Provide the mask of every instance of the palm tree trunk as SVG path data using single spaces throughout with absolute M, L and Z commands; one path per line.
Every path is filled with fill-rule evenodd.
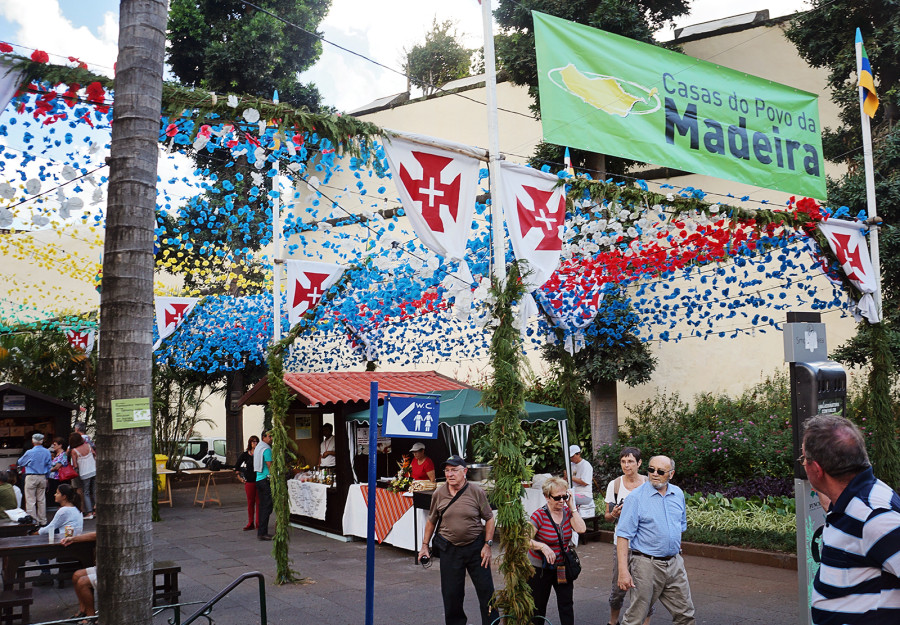
M 617 384 L 615 380 L 598 383 L 590 388 L 590 416 L 592 443 L 595 451 L 601 445 L 613 443 L 617 440 L 618 432 L 617 397 Z
M 103 284 L 100 315 L 102 332 L 97 387 L 98 461 L 97 489 L 98 509 L 97 540 L 99 619 L 100 625 L 151 624 L 152 569 L 151 484 L 151 428 L 112 429 L 111 400 L 148 398 L 152 396 L 151 347 L 153 312 L 153 231 L 155 224 L 157 162 L 167 10 L 166 0 L 122 0 L 120 6 L 120 27 L 110 165 L 110 178 L 103 265 Z

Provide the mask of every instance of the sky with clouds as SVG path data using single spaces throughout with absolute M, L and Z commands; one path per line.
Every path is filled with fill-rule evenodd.
M 406 79 L 399 73 L 405 50 L 422 41 L 433 20 L 454 20 L 465 46 L 473 48 L 480 47 L 483 40 L 480 6 L 476 0 L 377 0 L 332 0 L 332 8 L 320 28 L 327 39 L 398 71 L 392 72 L 326 43 L 320 61 L 302 76 L 303 81 L 316 83 L 327 102 L 341 110 L 353 110 L 377 98 L 406 90 Z M 86 62 L 96 71 L 111 74 L 116 55 L 119 0 L 0 0 L 0 40 L 18 46 L 17 53 L 28 54 L 35 48 L 51 53 L 51 62 L 64 63 L 69 55 Z M 692 15 L 675 21 L 678 27 L 768 8 L 772 18 L 809 7 L 805 0 L 692 0 Z M 662 39 L 670 38 L 671 34 L 662 33 Z

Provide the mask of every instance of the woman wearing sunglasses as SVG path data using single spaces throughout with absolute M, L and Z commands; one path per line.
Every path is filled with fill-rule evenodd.
M 649 479 L 638 472 L 642 462 L 640 450 L 634 447 L 624 447 L 620 453 L 620 464 L 623 474 L 611 481 L 608 485 L 606 496 L 607 509 L 605 520 L 616 523 L 616 531 L 613 538 L 613 544 L 616 545 L 619 518 L 621 513 L 624 500 L 629 494 Z M 618 625 L 618 618 L 627 592 L 618 588 L 618 560 L 614 549 L 613 554 L 612 585 L 609 598 L 610 614 L 608 625 Z M 648 625 L 654 610 L 652 605 L 643 625 Z
M 534 567 L 534 572 L 529 582 L 535 603 L 534 624 L 539 625 L 543 623 L 551 590 L 555 589 L 560 622 L 561 625 L 574 625 L 573 583 L 566 581 L 564 570 L 558 566 L 564 562 L 562 555 L 562 545 L 569 546 L 573 532 L 583 533 L 586 527 L 575 506 L 573 493 L 568 488 L 567 482 L 559 477 L 552 477 L 544 483 L 542 491 L 546 500 L 546 505 L 533 513 L 529 521 L 535 528 L 535 536 L 530 542 L 529 559 Z

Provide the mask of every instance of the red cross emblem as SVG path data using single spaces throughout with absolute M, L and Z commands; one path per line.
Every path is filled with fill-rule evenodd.
M 165 328 L 174 325 L 176 326 L 182 322 L 188 308 L 190 304 L 182 303 L 173 303 L 165 310 L 164 314 Z
M 860 270 L 862 277 L 858 276 L 855 271 L 847 275 L 848 279 L 862 282 L 865 278 L 865 270 L 862 262 L 859 245 L 850 253 L 849 246 L 851 235 L 845 234 L 833 233 L 832 236 L 836 246 L 835 253 L 839 262 L 843 265 L 847 265 Z
M 71 331 L 68 336 L 68 340 L 71 346 L 76 349 L 79 349 L 84 352 L 87 348 L 88 340 L 88 334 L 74 331 Z
M 562 242 L 559 233 L 559 227 L 563 222 L 565 215 L 564 198 L 560 195 L 556 211 L 551 211 L 549 205 L 553 195 L 553 191 L 545 191 L 532 187 L 522 185 L 523 189 L 532 200 L 533 208 L 526 207 L 517 197 L 517 209 L 519 216 L 521 234 L 523 238 L 535 227 L 542 231 L 543 237 L 535 249 L 547 251 L 561 251 Z
M 440 215 L 440 206 L 446 206 L 449 210 L 451 217 L 456 220 L 458 212 L 461 175 L 458 174 L 450 184 L 441 184 L 441 173 L 454 159 L 447 157 L 421 152 L 412 151 L 413 156 L 421 166 L 423 174 L 422 179 L 414 179 L 401 162 L 399 174 L 400 178 L 412 200 L 421 204 L 422 216 L 433 232 L 444 232 L 444 227 Z
M 300 304 L 307 303 L 307 309 L 314 307 L 320 301 L 324 294 L 323 283 L 330 275 L 329 273 L 321 273 L 305 272 L 305 275 L 309 281 L 309 287 L 304 287 L 299 280 L 296 282 L 292 307 L 295 308 Z

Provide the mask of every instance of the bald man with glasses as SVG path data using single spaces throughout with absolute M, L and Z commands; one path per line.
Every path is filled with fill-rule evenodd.
M 625 499 L 617 529 L 618 585 L 621 590 L 631 591 L 631 602 L 623 621 L 623 625 L 640 625 L 647 615 L 650 608 L 657 600 L 671 613 L 674 625 L 695 625 L 694 608 L 683 560 L 680 554 L 682 533 L 686 528 L 686 508 L 684 494 L 680 488 L 670 483 L 675 468 L 674 461 L 665 456 L 655 456 L 649 460 L 648 479 Z M 632 556 L 629 570 L 629 548 Z

